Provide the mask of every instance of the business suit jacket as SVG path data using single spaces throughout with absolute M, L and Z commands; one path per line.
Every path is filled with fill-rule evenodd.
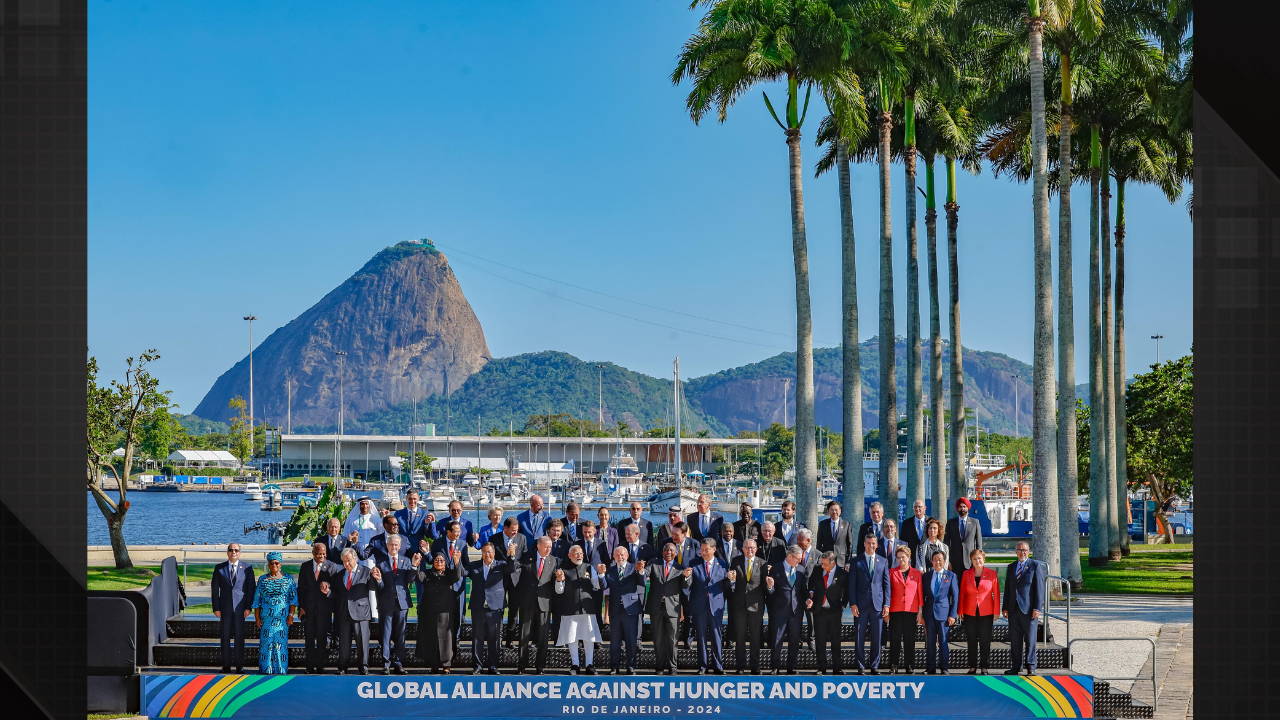
M 411 544 L 407 547 L 417 548 L 421 540 L 426 538 L 427 528 L 432 524 L 425 522 L 429 511 L 424 508 L 420 506 L 412 514 L 407 507 L 395 512 L 394 516 L 398 521 L 401 534 L 408 536 Z
M 831 518 L 827 517 L 819 521 L 816 541 L 816 546 L 819 552 L 834 551 L 836 555 L 836 563 L 842 567 L 850 563 L 850 558 L 860 550 L 856 544 L 852 527 L 849 522 L 842 517 L 838 521 L 838 526 L 833 529 Z
M 850 605 L 857 605 L 860 613 L 872 612 L 878 614 L 887 606 L 891 598 L 890 579 L 888 575 L 888 562 L 878 555 L 874 556 L 874 568 L 869 568 L 866 555 L 860 551 L 854 560 L 849 574 L 850 586 Z
M 592 547 L 589 551 L 585 538 L 575 543 L 584 550 L 584 562 L 588 562 L 592 565 L 600 564 L 604 564 L 608 565 L 612 560 L 609 546 L 597 536 L 593 540 Z
M 808 578 L 801 567 L 797 566 L 794 573 L 795 582 L 794 587 L 788 583 L 787 574 L 788 566 L 785 562 L 772 567 L 771 575 L 774 579 L 774 585 L 771 589 L 766 586 L 771 627 L 776 623 L 785 624 L 788 619 L 805 612 L 805 602 L 809 597 Z
M 722 514 L 713 510 L 708 513 L 709 517 L 708 528 L 705 535 L 700 527 L 701 517 L 700 513 L 690 513 L 685 517 L 685 521 L 689 528 L 689 537 L 699 542 L 706 537 L 708 537 L 719 540 L 721 534 L 721 530 L 724 520 Z
M 742 544 L 735 536 L 730 542 L 722 538 L 718 541 L 715 556 L 718 559 L 727 566 L 731 566 L 733 560 L 742 554 Z M 732 548 L 727 547 L 731 541 Z
M 614 549 L 622 538 L 615 527 L 609 525 L 603 527 L 597 526 L 596 535 L 597 540 L 602 540 L 607 548 L 605 564 L 607 564 L 612 561 L 612 554 Z
M 535 608 L 542 612 L 550 612 L 555 595 L 554 590 L 555 571 L 559 566 L 559 560 L 553 555 L 547 555 L 540 575 L 537 571 L 540 557 L 536 552 L 528 554 L 522 568 L 520 585 L 517 591 L 523 608 Z
M 649 561 L 657 556 L 652 546 L 641 541 L 637 545 L 634 550 L 630 544 L 622 542 L 622 546 L 628 550 L 628 563 L 634 563 L 640 561 Z
M 677 552 L 675 562 L 682 567 L 688 567 L 690 563 L 696 561 L 700 555 L 697 543 L 687 536 L 682 543 L 676 546 Z
M 688 615 L 710 615 L 718 620 L 723 617 L 726 595 L 731 592 L 731 584 L 726 575 L 728 567 L 714 556 L 709 563 L 701 558 L 691 564 L 693 571 L 689 586 L 685 591 L 689 599 L 688 608 Z M 711 569 L 708 574 L 708 563 Z
M 1000 615 L 1000 592 L 997 574 L 993 569 L 984 567 L 982 577 L 976 581 L 973 569 L 966 570 L 960 581 L 960 611 L 962 615 Z
M 761 523 L 753 519 L 747 520 L 739 519 L 733 522 L 735 531 L 735 541 L 744 542 L 749 539 L 759 539 L 761 531 Z
M 678 617 L 680 613 L 681 598 L 684 597 L 684 589 L 691 585 L 691 580 L 683 577 L 683 567 L 673 560 L 668 576 L 664 577 L 664 563 L 660 558 L 646 565 L 645 573 L 649 583 L 647 602 L 647 611 L 653 617 Z
M 298 575 L 297 591 L 299 608 L 309 613 L 321 615 L 329 613 L 332 608 L 331 599 L 335 582 L 334 577 L 344 570 L 342 566 L 327 559 L 320 564 L 319 579 L 315 575 L 315 568 L 316 564 L 314 560 L 308 560 L 301 565 Z M 330 594 L 326 595 L 320 591 L 320 582 L 328 582 L 330 586 Z
M 518 531 L 512 538 L 508 538 L 504 535 L 496 538 L 495 549 L 495 560 L 500 560 L 508 563 L 508 579 L 507 589 L 510 594 L 519 583 L 525 557 L 536 551 L 530 550 L 526 536 Z M 516 546 L 514 554 L 508 556 L 507 549 L 507 541 L 514 542 Z M 511 604 L 516 604 L 513 598 Z M 495 541 L 491 537 L 491 542 Z
M 639 525 L 640 530 L 638 538 L 639 542 L 653 546 L 655 538 L 652 522 L 642 517 L 637 521 L 629 516 L 618 522 L 615 528 L 617 532 L 619 542 L 625 542 L 625 531 L 626 527 L 634 523 Z
M 256 583 L 252 565 L 239 561 L 234 584 L 232 581 L 229 562 L 224 561 L 215 566 L 211 584 L 211 601 L 213 609 L 219 611 L 224 619 L 236 614 L 242 619 L 245 611 L 251 607 L 255 595 Z
M 645 578 L 643 574 L 636 572 L 634 562 L 627 561 L 625 571 L 620 571 L 616 562 L 611 562 L 604 577 L 605 584 L 609 591 L 609 609 L 611 617 L 621 614 L 633 616 L 638 615 L 644 611 Z
M 562 534 L 560 538 L 552 544 L 551 555 L 556 556 L 563 566 L 567 561 L 568 553 L 571 547 L 575 544 Z
M 566 516 L 559 518 L 562 526 L 562 533 L 561 537 L 568 539 L 572 544 L 583 537 L 581 529 L 581 524 L 583 519 L 580 515 L 578 520 L 571 523 Z M 570 532 L 570 527 L 573 527 L 573 533 Z
M 879 555 L 889 561 L 890 566 L 897 566 L 896 553 L 898 547 L 907 547 L 911 552 L 912 559 L 914 559 L 914 548 L 899 538 L 895 538 L 892 542 L 892 549 L 888 540 L 882 537 L 877 544 L 876 554 Z
M 486 609 L 491 610 L 504 610 L 507 604 L 506 597 L 507 592 L 506 581 L 513 567 L 510 563 L 495 558 L 488 571 L 488 578 L 486 579 L 482 560 L 474 563 L 461 563 L 461 573 L 471 579 L 470 606 L 473 618 Z
M 875 523 L 869 521 L 862 524 L 859 528 L 855 538 L 853 540 L 854 553 L 862 553 L 864 550 L 863 538 L 868 534 L 875 534 L 878 541 L 877 546 L 878 550 L 885 546 L 883 528 L 884 518 L 880 524 L 879 532 L 875 530 Z
M 824 584 L 824 572 L 820 564 L 810 572 L 808 584 L 810 592 L 809 597 L 813 602 L 813 611 L 822 608 L 824 600 L 829 603 L 830 609 L 840 609 L 848 604 L 848 574 L 841 565 L 836 564 L 831 571 L 831 579 L 829 584 Z
M 460 538 L 464 543 L 468 543 L 471 535 L 474 531 L 472 521 L 463 517 L 459 519 L 462 530 Z M 446 525 L 453 518 L 447 514 L 443 518 L 439 518 L 435 524 L 436 539 L 447 538 Z
M 798 544 L 798 531 L 805 528 L 804 524 L 793 518 L 790 526 L 785 533 L 783 528 L 784 524 L 782 520 L 774 521 L 776 537 L 781 538 L 786 545 Z
M 775 535 L 770 541 L 766 542 L 761 539 L 757 539 L 757 555 L 762 558 L 767 565 L 778 565 L 785 561 L 786 553 L 786 546 L 783 540 Z
M 806 575 L 811 574 L 814 568 L 820 566 L 820 561 L 821 553 L 811 546 L 805 554 L 802 550 L 802 560 L 800 566 L 804 568 Z M 837 566 L 839 564 L 837 558 Z
M 959 581 L 955 574 L 944 569 L 942 573 L 942 581 L 936 596 L 933 590 L 935 571 L 930 570 L 922 574 L 923 612 L 926 618 L 931 618 L 945 623 L 948 617 L 959 619 L 959 598 L 960 594 Z
M 370 568 L 358 564 L 352 575 L 352 583 L 349 589 L 345 585 L 347 573 L 345 566 L 335 578 L 335 582 L 331 586 L 331 590 L 334 594 L 334 602 L 339 611 L 339 617 L 346 621 L 357 622 L 370 620 L 372 616 L 369 597 L 369 593 L 381 590 L 384 583 L 372 577 Z
M 331 536 L 326 533 L 322 532 L 312 542 L 325 542 L 327 550 L 327 559 L 340 565 L 340 557 L 343 550 L 350 546 L 345 536 L 340 533 L 336 536 Z
M 958 525 L 959 518 L 952 518 L 947 521 L 944 537 L 944 542 L 949 546 L 949 555 L 950 569 L 958 575 L 972 567 L 970 555 L 973 549 L 982 549 L 982 537 L 979 521 L 968 515 L 963 528 Z
M 923 534 L 917 532 L 915 516 L 913 515 L 899 521 L 899 539 L 907 543 L 913 550 L 925 539 L 927 532 L 926 528 Z M 924 520 L 929 519 L 926 514 Z
M 664 523 L 655 530 L 655 542 L 653 543 L 655 547 L 655 551 L 660 557 L 662 549 L 672 537 L 669 523 Z
M 362 548 L 357 548 L 358 556 L 363 560 L 372 557 L 375 565 L 391 559 L 387 546 L 386 531 L 374 537 Z M 401 557 L 411 557 L 413 552 L 419 552 L 419 545 L 410 545 L 411 538 L 403 533 L 399 533 L 401 541 L 400 553 Z
M 748 582 L 746 575 L 747 561 L 746 556 L 740 554 L 734 558 L 730 566 L 738 575 L 729 601 L 734 613 L 741 611 L 748 612 L 761 612 L 765 611 L 766 593 L 764 562 L 758 555 L 751 559 L 751 577 Z
M 1016 560 L 1007 566 L 1005 577 L 1005 589 L 1003 607 L 1012 614 L 1016 611 L 1024 615 L 1029 615 L 1032 611 L 1041 609 L 1044 590 L 1044 566 L 1035 560 L 1027 559 L 1021 577 L 1015 572 L 1018 564 Z
M 897 565 L 893 565 L 888 572 L 890 579 L 891 591 L 890 612 L 916 612 L 921 610 L 923 602 L 922 580 L 920 571 L 910 565 L 905 580 L 902 573 Z
M 395 607 L 405 612 L 413 606 L 410 600 L 409 588 L 415 584 L 417 580 L 418 571 L 412 567 L 410 559 L 399 555 L 396 562 L 396 570 L 392 572 L 390 558 L 376 562 L 382 576 L 382 586 L 377 596 L 379 608 L 385 609 Z
M 530 547 L 534 547 L 537 539 L 545 534 L 547 524 L 551 519 L 551 513 L 545 508 L 535 516 L 528 510 L 521 512 L 517 516 L 521 533 L 525 535 Z

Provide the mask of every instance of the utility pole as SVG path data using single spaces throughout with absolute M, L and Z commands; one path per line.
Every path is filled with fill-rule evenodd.
M 254 413 L 253 358 L 252 322 L 258 318 L 251 314 L 242 318 L 249 323 L 249 356 L 250 364 L 249 368 L 250 374 L 249 427 L 250 462 L 252 461 L 254 445 Z
M 1156 341 L 1156 359 L 1155 363 L 1158 367 L 1159 363 L 1159 341 L 1166 336 L 1160 334 L 1156 334 L 1149 337 Z
M 678 486 L 676 504 L 679 508 L 681 499 L 679 493 L 682 489 L 681 466 L 682 459 L 681 454 L 680 411 L 680 397 L 681 391 L 679 375 L 679 361 L 677 356 L 674 362 L 673 370 L 674 378 L 673 393 L 675 452 L 675 474 Z

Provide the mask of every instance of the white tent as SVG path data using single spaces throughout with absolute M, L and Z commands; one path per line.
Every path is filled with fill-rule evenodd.
M 220 450 L 177 450 L 169 455 L 165 460 L 181 467 L 215 467 L 238 468 L 242 465 L 238 459 L 228 451 Z

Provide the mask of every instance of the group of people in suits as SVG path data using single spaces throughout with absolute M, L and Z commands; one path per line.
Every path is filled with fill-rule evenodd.
M 417 605 L 417 653 L 438 673 L 451 673 L 463 617 L 470 609 L 475 673 L 497 674 L 505 624 L 518 639 L 517 673 L 544 673 L 550 645 L 566 646 L 571 656 L 570 673 L 598 674 L 595 656 L 609 625 L 608 673 L 634 674 L 646 614 L 649 619 L 658 673 L 675 674 L 677 645 L 695 646 L 699 674 L 723 674 L 725 644 L 734 645 L 739 674 L 758 674 L 766 646 L 772 674 L 795 674 L 799 649 L 807 642 L 816 652 L 819 673 L 844 674 L 841 632 L 845 608 L 850 608 L 856 628 L 856 673 L 879 674 L 884 636 L 888 632 L 888 672 L 914 673 L 915 626 L 925 626 L 927 674 L 949 671 L 948 637 L 963 626 L 969 644 L 970 674 L 988 671 L 992 622 L 998 613 L 1008 617 L 1015 661 L 1010 673 L 1035 672 L 1035 639 L 1044 584 L 1043 565 L 1028 559 L 1025 542 L 1006 572 L 1004 597 L 994 570 L 986 569 L 980 528 L 963 497 L 956 502 L 957 515 L 944 523 L 925 515 L 922 501 L 899 527 L 876 502 L 869 508 L 870 521 L 855 528 L 841 517 L 840 502 L 829 503 L 815 534 L 795 520 L 795 503 L 786 503 L 780 522 L 757 522 L 749 502 L 741 504 L 739 520 L 728 522 L 703 494 L 695 512 L 682 516 L 676 507 L 660 527 L 644 518 L 641 503 L 631 503 L 629 516 L 613 525 L 605 508 L 594 521 L 580 517 L 580 507 L 570 502 L 563 517 L 553 517 L 536 494 L 526 510 L 509 519 L 496 507 L 478 532 L 462 518 L 460 505 L 441 520 L 418 506 L 416 492 L 408 492 L 405 510 L 381 516 L 381 534 L 368 533 L 366 516 L 345 536 L 339 519 L 331 519 L 311 548 L 312 559 L 299 568 L 295 607 L 304 626 L 307 673 L 322 673 L 332 644 L 338 645 L 338 671 L 370 672 L 370 623 L 376 614 L 381 632 L 376 655 L 385 673 L 404 673 L 406 617 Z M 213 604 L 222 624 L 223 666 L 242 669 L 244 623 L 254 599 L 254 574 L 234 543 L 214 573 Z

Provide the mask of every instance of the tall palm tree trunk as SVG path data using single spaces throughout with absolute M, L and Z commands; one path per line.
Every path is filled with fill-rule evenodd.
M 1107 479 L 1108 513 L 1111 523 L 1108 535 L 1110 560 L 1118 560 L 1122 557 L 1120 536 L 1127 532 L 1124 520 L 1124 509 L 1117 502 L 1118 496 L 1115 457 L 1114 359 L 1112 347 L 1112 323 L 1113 303 L 1112 298 L 1111 253 L 1109 211 L 1110 190 L 1109 175 L 1109 138 L 1104 131 L 1102 142 L 1100 235 L 1102 256 L 1102 336 L 1103 372 L 1102 376 L 1103 394 L 1103 441 L 1105 445 L 1104 470 Z
M 1057 441 L 1058 461 L 1058 488 L 1060 549 L 1062 574 L 1076 590 L 1083 586 L 1079 557 L 1077 441 L 1074 353 L 1074 315 L 1071 208 L 1072 165 L 1071 160 L 1071 84 L 1070 53 L 1063 53 L 1061 58 L 1062 88 L 1061 106 L 1059 208 L 1059 279 L 1058 327 L 1059 337 L 1057 403 L 1058 429 Z
M 1126 413 L 1126 377 L 1123 298 L 1124 294 L 1125 185 L 1125 177 L 1117 177 L 1117 215 L 1115 227 L 1115 267 L 1114 368 L 1115 448 L 1115 464 L 1117 479 L 1117 502 L 1125 528 L 1120 537 L 1122 557 L 1130 554 L 1130 537 L 1126 527 L 1129 507 L 1127 493 Z
M 916 154 L 914 130 L 914 92 L 909 90 L 904 105 L 905 150 L 904 155 L 906 195 L 907 275 L 906 281 L 907 301 L 906 365 L 907 403 L 907 474 L 906 503 L 910 506 L 916 500 L 924 500 L 926 496 L 923 457 L 923 401 L 920 322 L 918 247 L 916 193 Z
M 806 235 L 802 191 L 802 169 L 799 128 L 792 127 L 786 133 L 790 164 L 790 184 L 794 264 L 795 268 L 797 325 L 795 450 L 797 519 L 810 527 L 815 527 L 818 520 L 813 366 L 812 335 Z
M 929 272 L 930 336 L 930 387 L 929 400 L 931 421 L 929 434 L 931 455 L 929 476 L 932 499 L 932 512 L 934 517 L 946 517 L 947 489 L 944 479 L 945 453 L 945 418 L 943 390 L 942 343 L 940 324 L 939 284 L 937 254 L 936 205 L 934 174 L 934 157 L 928 156 L 925 163 L 926 179 L 926 206 L 925 219 L 927 239 L 927 261 Z
M 896 359 L 896 344 L 894 311 L 890 193 L 891 186 L 890 157 L 891 115 L 887 109 L 881 112 L 879 131 L 880 205 L 880 230 L 879 361 L 879 421 L 880 437 L 878 498 L 885 508 L 885 516 L 897 520 L 899 491 L 897 454 Z M 861 516 L 851 519 L 860 523 Z
M 1108 564 L 1111 530 L 1109 493 L 1105 469 L 1104 404 L 1101 300 L 1100 289 L 1100 240 L 1099 233 L 1100 158 L 1099 127 L 1095 124 L 1091 126 L 1090 209 L 1089 352 L 1090 427 L 1089 515 L 1089 566 L 1104 567 Z
M 843 489 L 842 496 L 845 512 L 854 518 L 863 518 L 865 497 L 860 369 L 860 359 L 855 246 L 849 162 L 845 143 L 837 141 L 837 166 L 839 182 L 842 248 L 843 366 L 842 406 L 843 410 Z
M 1030 21 L 1030 66 L 1032 121 L 1033 203 L 1035 299 L 1034 306 L 1033 390 L 1033 532 L 1032 549 L 1036 559 L 1047 564 L 1050 575 L 1060 575 L 1060 556 L 1056 453 L 1056 424 L 1054 415 L 1053 344 L 1052 252 L 1049 225 L 1046 114 L 1043 77 L 1043 22 L 1037 11 Z M 1050 583 L 1050 592 L 1057 590 L 1057 583 Z M 1038 11 L 1038 0 L 1033 0 L 1032 7 Z
M 958 261 L 958 208 L 955 181 L 955 158 L 947 157 L 945 161 L 947 177 L 947 198 L 944 207 L 947 217 L 948 243 L 949 298 L 950 408 L 949 434 L 950 460 L 947 470 L 950 489 L 948 496 L 948 506 L 939 510 L 939 518 L 955 517 L 953 501 L 967 495 L 964 394 L 963 365 L 963 351 L 961 342 Z

